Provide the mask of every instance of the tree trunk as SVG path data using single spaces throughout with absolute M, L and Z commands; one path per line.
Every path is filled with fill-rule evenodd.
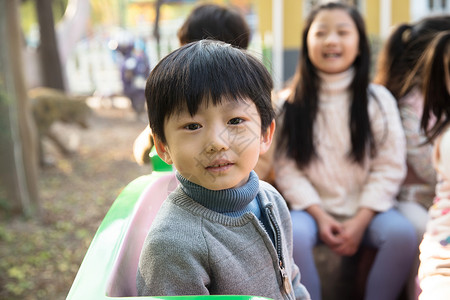
M 164 1 L 165 0 L 157 0 L 155 4 L 155 17 L 154 24 L 153 35 L 156 41 L 157 45 L 156 44 L 157 52 L 157 57 L 159 61 L 161 58 L 161 54 L 160 35 L 159 24 L 160 20 L 160 16 L 161 6 L 163 5 Z
M 45 86 L 57 89 L 64 91 L 65 90 L 61 64 L 56 37 L 52 7 L 52 0 L 36 0 L 36 8 L 40 32 L 40 44 L 39 48 L 41 60 L 42 74 Z
M 21 213 L 27 216 L 38 216 L 40 211 L 38 199 L 37 176 L 37 144 L 35 128 L 32 123 L 31 109 L 28 102 L 23 72 L 21 33 L 19 21 L 19 0 L 1 0 L 0 5 L 0 40 L 4 41 L 0 45 L 0 164 L 0 209 L 13 213 Z

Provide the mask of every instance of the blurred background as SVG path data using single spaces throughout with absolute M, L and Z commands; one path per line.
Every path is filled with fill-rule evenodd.
M 151 172 L 151 166 L 136 164 L 132 154 L 133 141 L 147 124 L 144 103 L 127 90 L 130 83 L 127 72 L 133 70 L 133 84 L 142 86 L 146 76 L 162 57 L 178 47 L 177 31 L 194 6 L 200 3 L 210 2 L 237 6 L 246 17 L 252 32 L 249 50 L 263 61 L 272 74 L 277 91 L 294 73 L 300 49 L 300 37 L 305 17 L 313 6 L 324 1 L 314 0 L 243 0 L 204 1 L 183 0 L 0 0 L 0 299 L 65 299 L 79 266 L 97 228 L 111 204 L 125 185 L 138 176 Z M 371 40 L 374 60 L 381 45 L 393 26 L 434 14 L 450 13 L 450 0 L 355 0 L 346 2 L 356 5 L 364 17 Z

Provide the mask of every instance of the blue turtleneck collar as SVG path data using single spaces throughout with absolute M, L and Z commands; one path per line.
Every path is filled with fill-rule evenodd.
M 246 184 L 238 188 L 233 188 L 221 190 L 209 190 L 188 180 L 177 172 L 176 175 L 181 185 L 182 190 L 192 199 L 203 206 L 209 209 L 217 212 L 226 214 L 245 210 L 252 211 L 252 209 L 248 210 L 248 206 L 255 198 L 259 190 L 259 179 L 257 175 L 254 171 L 251 171 L 249 178 Z

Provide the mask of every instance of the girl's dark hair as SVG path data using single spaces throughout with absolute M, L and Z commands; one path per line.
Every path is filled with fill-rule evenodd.
M 418 62 L 423 66 L 423 83 L 422 88 L 424 96 L 424 109 L 421 122 L 421 127 L 424 131 L 428 139 L 428 142 L 433 142 L 443 131 L 450 123 L 450 96 L 447 84 L 449 84 L 450 60 L 450 31 L 445 31 L 436 36 L 430 45 L 422 59 Z M 436 123 L 430 128 L 429 126 L 430 118 L 433 114 L 436 118 Z
M 353 64 L 355 72 L 350 88 L 353 96 L 350 108 L 350 122 L 349 126 L 351 137 L 352 148 L 349 157 L 354 161 L 362 165 L 369 146 L 372 156 L 375 152 L 375 144 L 371 130 L 368 109 L 368 94 L 370 55 L 370 49 L 363 18 L 355 8 L 341 3 L 326 3 L 312 11 L 307 19 L 302 36 L 302 47 L 296 72 L 292 82 L 292 92 L 284 105 L 282 114 L 283 118 L 280 132 L 279 147 L 287 149 L 287 155 L 295 160 L 300 168 L 306 166 L 317 156 L 315 148 L 313 127 L 318 109 L 318 94 L 320 81 L 317 72 L 308 55 L 307 38 L 311 25 L 320 11 L 338 9 L 346 11 L 355 23 L 359 36 L 359 53 Z
M 164 144 L 166 140 L 164 133 L 164 121 L 169 117 L 187 109 L 192 116 L 197 112 L 200 105 L 206 101 L 215 105 L 225 101 L 244 101 L 241 99 L 251 99 L 255 104 L 261 119 L 261 129 L 264 133 L 274 118 L 274 112 L 271 101 L 271 91 L 273 87 L 271 76 L 263 64 L 245 50 L 236 48 L 226 43 L 210 40 L 201 40 L 183 46 L 169 54 L 158 63 L 148 77 L 145 90 L 150 126 L 153 132 Z
M 406 81 L 407 76 L 415 67 L 426 48 L 432 40 L 438 33 L 446 30 L 450 30 L 450 16 L 439 16 L 427 17 L 414 24 L 401 24 L 392 32 L 385 44 L 379 56 L 377 64 L 377 73 L 374 81 L 386 87 L 393 95 L 398 100 L 408 93 L 415 87 L 420 85 L 420 81 L 422 70 L 418 69 L 413 80 Z
M 213 4 L 204 4 L 196 7 L 191 13 L 178 31 L 178 37 L 181 44 L 185 44 L 204 39 L 213 39 L 223 41 L 238 47 L 246 49 L 248 46 L 250 38 L 250 29 L 244 17 L 237 8 L 229 7 Z

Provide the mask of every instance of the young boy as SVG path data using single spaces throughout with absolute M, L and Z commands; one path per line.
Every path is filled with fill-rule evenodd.
M 175 166 L 180 184 L 168 197 L 153 223 L 143 247 L 137 273 L 137 287 L 139 295 L 203 295 L 214 294 L 255 295 L 277 299 L 310 299 L 308 292 L 300 282 L 300 273 L 292 258 L 292 230 L 289 212 L 284 200 L 272 186 L 259 180 L 253 169 L 257 163 L 259 155 L 267 151 L 271 143 L 275 125 L 271 97 L 272 82 L 270 75 L 258 60 L 245 52 L 225 43 L 211 40 L 203 40 L 185 45 L 167 56 L 154 68 L 147 81 L 146 94 L 150 124 L 159 156 L 166 162 Z
M 244 15 L 235 7 L 212 3 L 203 3 L 195 7 L 190 13 L 178 31 L 177 35 L 180 45 L 184 45 L 196 41 L 204 39 L 212 39 L 222 41 L 241 48 L 246 49 L 249 44 L 251 32 Z M 136 162 L 141 165 L 145 164 L 150 162 L 149 154 L 153 145 L 150 129 L 148 125 L 139 135 L 136 139 L 133 146 L 133 152 Z

